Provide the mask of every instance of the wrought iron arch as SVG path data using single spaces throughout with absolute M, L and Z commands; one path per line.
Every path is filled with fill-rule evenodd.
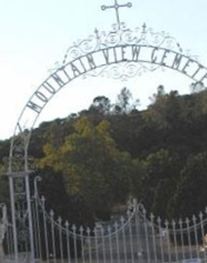
M 102 10 L 113 8 L 116 12 L 117 23 L 113 25 L 109 32 L 96 30 L 88 38 L 76 42 L 67 51 L 62 61 L 55 64 L 46 80 L 36 89 L 24 107 L 18 119 L 11 141 L 8 172 L 10 184 L 10 188 L 14 246 L 15 262 L 19 262 L 19 238 L 22 231 L 25 235 L 25 246 L 31 254 L 31 262 L 35 263 L 35 249 L 30 189 L 29 180 L 29 176 L 31 168 L 29 164 L 28 149 L 32 131 L 41 113 L 55 95 L 74 80 L 81 77 L 108 77 L 123 80 L 137 76 L 149 71 L 155 71 L 161 68 L 167 68 L 178 72 L 191 79 L 198 87 L 205 88 L 207 85 L 207 67 L 198 62 L 197 57 L 191 55 L 183 50 L 180 45 L 175 39 L 164 32 L 154 32 L 152 28 L 147 28 L 146 23 L 142 26 L 131 29 L 121 22 L 119 15 L 119 8 L 124 7 L 131 7 L 131 3 L 120 5 L 114 0 L 114 5 L 110 6 L 102 6 Z M 26 205 L 20 205 L 26 201 Z M 25 228 L 28 233 L 25 234 Z
M 97 49 L 89 52 L 83 55 L 79 55 L 75 58 L 59 67 L 39 86 L 29 99 L 22 111 L 16 125 L 14 135 L 11 142 L 9 164 L 9 173 L 20 171 L 29 172 L 28 153 L 28 148 L 32 130 L 40 114 L 53 97 L 64 87 L 75 79 L 84 76 L 105 76 L 111 73 L 113 78 L 122 78 L 126 79 L 141 74 L 146 71 L 154 71 L 159 68 L 162 67 L 177 71 L 182 74 L 191 79 L 194 83 L 199 84 L 204 87 L 203 83 L 207 82 L 207 68 L 201 64 L 195 59 L 178 51 L 160 46 L 142 44 L 138 44 L 130 44 L 116 45 Z M 31 125 L 26 127 L 25 123 L 29 120 L 26 119 L 29 114 L 31 118 L 30 120 Z M 120 64 L 123 72 L 119 73 L 116 71 L 120 70 Z M 145 65 L 150 64 L 150 69 Z M 115 76 L 113 76 L 113 71 L 115 71 Z

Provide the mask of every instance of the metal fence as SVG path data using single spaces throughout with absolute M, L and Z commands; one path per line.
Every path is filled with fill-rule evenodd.
M 190 218 L 168 221 L 164 221 L 156 217 L 152 214 L 148 214 L 143 205 L 135 201 L 129 204 L 126 214 L 115 220 L 105 223 L 97 223 L 93 229 L 83 226 L 71 225 L 68 221 L 63 222 L 61 217 L 57 217 L 53 211 L 48 212 L 46 209 L 46 201 L 44 197 L 39 197 L 37 189 L 37 185 L 35 185 L 35 193 L 31 201 L 33 224 L 35 257 L 37 262 L 56 263 L 134 263 L 138 262 L 143 263 L 180 262 L 207 262 L 207 211 L 200 212 L 198 216 L 194 216 Z M 4 262 L 13 262 L 14 247 L 13 242 L 12 226 L 5 220 L 6 228 L 3 245 L 4 254 Z M 23 238 L 25 246 L 19 247 L 20 258 L 20 262 L 26 262 L 30 263 L 29 254 L 30 248 L 26 246 L 26 238 Z

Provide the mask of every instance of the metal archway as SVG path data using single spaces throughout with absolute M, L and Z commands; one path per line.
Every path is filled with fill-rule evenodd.
M 110 8 L 114 8 L 116 12 L 117 24 L 113 25 L 109 32 L 99 32 L 96 28 L 95 32 L 86 39 L 79 41 L 69 48 L 63 59 L 40 86 L 34 92 L 24 107 L 17 122 L 11 142 L 8 173 L 10 184 L 10 191 L 14 242 L 15 262 L 19 262 L 19 240 L 23 232 L 27 237 L 28 249 L 31 254 L 31 262 L 34 263 L 35 254 L 34 249 L 33 224 L 32 220 L 31 199 L 29 180 L 30 168 L 29 164 L 28 151 L 29 143 L 33 128 L 40 114 L 55 95 L 74 80 L 83 76 L 88 77 L 108 76 L 113 78 L 126 79 L 134 77 L 148 71 L 154 71 L 160 68 L 167 68 L 178 72 L 191 79 L 195 83 L 201 84 L 204 89 L 207 85 L 207 68 L 197 61 L 197 59 L 184 52 L 174 38 L 163 32 L 154 32 L 151 28 L 147 28 L 145 24 L 141 27 L 133 29 L 128 28 L 125 24 L 120 22 L 119 11 L 119 7 L 131 7 L 130 3 L 123 5 L 119 5 L 116 0 L 113 6 L 102 6 L 103 10 Z M 26 235 L 25 232 L 25 226 L 27 228 Z
M 106 43 L 104 38 L 101 43 L 101 38 L 96 35 L 69 49 L 71 56 L 66 55 L 64 61 L 35 91 L 29 99 L 22 111 L 16 125 L 14 135 L 11 142 L 9 164 L 9 173 L 20 171 L 29 171 L 28 158 L 28 150 L 29 142 L 32 130 L 40 114 L 46 106 L 59 91 L 74 80 L 83 76 L 89 77 L 90 76 L 95 77 L 106 74 L 111 74 L 115 78 L 125 79 L 137 76 L 144 71 L 153 71 L 162 67 L 176 71 L 191 79 L 196 83 L 202 83 L 204 88 L 207 84 L 207 68 L 192 57 L 181 52 L 178 44 L 174 42 L 174 39 L 168 36 L 163 38 L 162 42 L 158 45 L 148 43 L 146 38 L 133 37 L 134 31 L 124 29 L 120 29 L 115 32 L 109 32 L 108 37 L 114 41 Z M 174 44 L 177 49 L 166 47 L 165 44 Z M 86 50 L 83 49 L 82 45 L 84 46 Z M 122 72 L 117 71 L 122 70 Z

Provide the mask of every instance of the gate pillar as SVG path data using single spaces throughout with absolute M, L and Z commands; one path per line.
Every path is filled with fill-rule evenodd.
M 14 250 L 14 255 L 15 263 L 21 263 L 22 261 L 21 256 L 29 258 L 28 263 L 35 263 L 34 243 L 33 228 L 33 224 L 31 206 L 31 198 L 29 178 L 29 172 L 21 171 L 23 172 L 16 172 L 8 174 L 9 176 L 10 196 L 11 208 L 12 224 L 13 228 Z

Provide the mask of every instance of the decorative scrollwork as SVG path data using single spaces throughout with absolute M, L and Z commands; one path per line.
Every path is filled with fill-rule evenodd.
M 96 35 L 90 35 L 87 39 L 76 41 L 73 46 L 69 48 L 68 49 L 65 55 L 62 63 L 63 65 L 70 61 L 80 57 L 90 52 L 97 50 L 98 43 Z
M 172 37 L 167 33 L 163 31 L 159 32 L 155 32 L 152 28 L 148 28 L 145 23 L 141 27 L 137 27 L 134 29 L 129 29 L 125 23 L 118 24 L 113 24 L 110 31 L 108 32 L 95 29 L 94 33 L 87 38 L 83 40 L 79 40 L 69 47 L 66 52 L 62 63 L 56 62 L 54 66 L 50 71 L 52 72 L 72 61 L 88 54 L 91 52 L 95 52 L 102 49 L 111 48 L 117 46 L 134 45 L 138 45 L 155 46 L 159 48 L 162 47 L 184 54 L 183 50 L 178 42 Z M 116 79 L 119 78 L 122 80 L 126 80 L 130 77 L 135 77 L 133 76 L 140 75 L 147 71 L 154 71 L 161 66 L 152 66 L 148 67 L 145 65 L 138 62 L 136 66 L 132 63 L 128 61 L 128 65 L 124 64 L 124 66 L 106 66 L 101 69 L 95 70 L 91 73 L 83 77 L 91 76 L 95 77 L 100 76 L 105 76 Z M 187 55 L 190 52 L 186 52 Z M 103 72 L 106 71 L 106 74 Z
M 161 66 L 157 65 L 147 65 L 143 63 L 127 62 L 125 63 L 120 64 L 108 65 L 106 66 L 88 73 L 87 74 L 86 76 L 97 77 L 99 77 L 97 76 L 115 79 L 120 79 L 121 81 L 125 81 L 129 79 L 129 78 L 133 78 L 136 76 L 140 76 L 145 73 L 150 71 L 152 72 L 156 70 Z
M 173 49 L 182 53 L 183 50 L 178 42 L 172 37 L 167 33 L 163 31 L 159 32 L 155 32 L 152 28 L 147 28 L 146 24 L 140 27 L 137 27 L 133 30 L 127 27 L 125 23 L 121 23 L 120 28 L 118 24 L 113 24 L 112 29 L 108 32 L 104 31 L 100 31 L 96 28 L 94 34 L 89 36 L 86 40 L 80 40 L 74 43 L 75 44 L 68 49 L 65 55 L 62 63 L 63 65 L 90 52 L 93 52 L 101 49 L 113 47 L 118 45 L 137 44 L 143 44 Z

